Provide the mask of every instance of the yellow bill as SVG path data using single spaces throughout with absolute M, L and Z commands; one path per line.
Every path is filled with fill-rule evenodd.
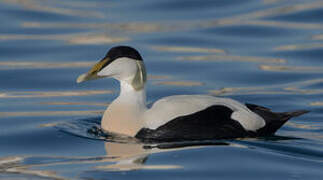
M 102 77 L 97 75 L 98 72 L 103 69 L 103 66 L 104 68 L 107 62 L 108 64 L 109 58 L 106 58 L 100 61 L 92 67 L 90 71 L 86 73 L 80 75 L 77 79 L 77 83 L 80 83 L 86 81 L 93 80 L 101 78 L 104 78 Z

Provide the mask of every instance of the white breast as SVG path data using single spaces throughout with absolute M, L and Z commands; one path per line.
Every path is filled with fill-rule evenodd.
M 144 114 L 144 109 L 137 109 L 135 106 L 123 103 L 113 102 L 107 109 L 104 113 L 104 114 L 101 121 L 101 126 L 105 131 L 126 135 L 131 136 L 135 136 L 136 133 L 143 127 L 142 120 L 141 116 Z
M 233 110 L 234 112 L 231 117 L 233 119 L 237 121 L 247 130 L 254 131 L 264 126 L 265 122 L 261 117 L 251 111 L 244 105 L 234 100 L 226 98 L 219 98 L 211 96 L 203 95 L 179 95 L 177 96 L 171 96 L 161 99 L 153 104 L 152 108 L 146 111 L 144 115 L 144 125 L 146 128 L 155 129 L 165 124 L 171 120 L 175 119 L 176 117 L 188 115 L 205 109 L 213 105 L 223 105 Z

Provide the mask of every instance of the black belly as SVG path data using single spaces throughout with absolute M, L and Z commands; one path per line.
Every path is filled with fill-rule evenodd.
M 146 128 L 141 129 L 136 135 L 136 139 L 137 138 L 143 141 L 158 142 L 192 140 L 222 139 L 228 139 L 242 137 L 253 136 L 253 133 L 244 129 L 238 121 L 231 119 L 231 115 L 233 112 L 230 108 L 223 106 L 218 105 L 214 105 L 193 114 L 178 117 L 161 126 L 154 130 Z

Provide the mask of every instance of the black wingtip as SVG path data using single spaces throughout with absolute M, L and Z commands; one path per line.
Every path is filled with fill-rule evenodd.
M 290 119 L 304 114 L 309 112 L 311 111 L 305 110 L 298 110 L 289 112 L 277 113 L 263 109 L 255 108 L 257 109 L 253 109 L 255 113 L 256 113 L 262 117 L 265 120 L 266 124 L 264 127 L 258 130 L 257 131 L 257 135 L 260 136 L 265 136 L 272 135 L 285 123 Z
M 307 110 L 297 110 L 295 111 L 283 113 L 288 116 L 289 116 L 289 118 L 295 117 L 311 112 Z

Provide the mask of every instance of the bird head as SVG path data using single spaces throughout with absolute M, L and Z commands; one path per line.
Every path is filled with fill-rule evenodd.
M 125 81 L 131 84 L 135 90 L 139 90 L 143 88 L 146 81 L 146 73 L 145 68 L 142 57 L 137 50 L 131 47 L 127 46 L 117 46 L 110 49 L 104 58 L 97 63 L 86 73 L 82 74 L 77 78 L 77 82 L 79 83 L 90 80 L 93 80 L 106 77 L 111 77 L 116 79 L 120 81 Z

